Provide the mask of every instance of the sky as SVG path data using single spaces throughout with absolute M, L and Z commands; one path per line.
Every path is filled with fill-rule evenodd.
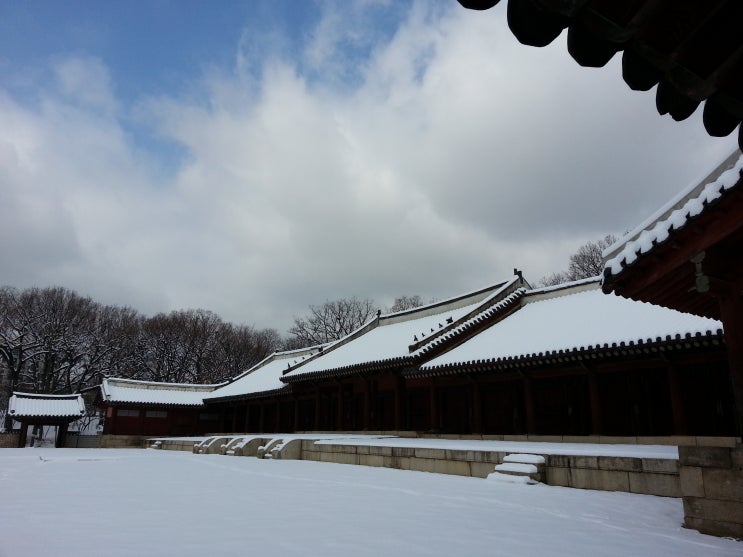
M 565 33 L 545 49 L 520 45 L 508 30 L 504 2 L 485 12 L 466 11 L 455 1 L 224 1 L 217 4 L 196 1 L 64 2 L 0 2 L 0 286 L 64 286 L 105 304 L 128 305 L 147 315 L 192 307 L 211 310 L 230 322 L 286 330 L 310 305 L 345 297 L 373 298 L 384 309 L 400 294 L 439 300 L 507 279 L 519 267 L 530 282 L 567 267 L 569 255 L 585 242 L 631 229 L 684 187 L 701 179 L 736 148 L 736 137 L 710 138 L 703 129 L 700 110 L 680 124 L 656 113 L 654 92 L 633 92 L 622 82 L 620 55 L 602 69 L 581 68 L 567 54 Z

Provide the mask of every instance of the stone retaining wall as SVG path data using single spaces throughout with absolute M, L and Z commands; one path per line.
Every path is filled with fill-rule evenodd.
M 678 464 L 676 460 L 643 458 L 543 455 L 545 459 L 545 484 L 596 490 L 617 491 L 673 497 L 681 497 Z M 312 440 L 302 440 L 301 458 L 305 460 L 384 467 L 485 478 L 494 471 L 494 467 L 503 462 L 507 452 L 376 446 L 329 444 L 317 444 Z
M 144 448 L 148 446 L 148 436 L 134 435 L 117 435 L 103 434 L 101 438 L 100 448 Z
M 686 526 L 706 534 L 734 537 L 743 540 L 743 443 L 732 446 L 704 447 L 679 447 L 680 478 L 682 491 Z
M 548 455 L 546 459 L 546 483 L 550 485 L 597 490 L 616 491 L 672 497 L 681 497 L 681 491 L 678 464 L 677 460 L 625 457 Z
M 100 448 L 103 435 L 67 435 L 65 442 L 65 448 Z

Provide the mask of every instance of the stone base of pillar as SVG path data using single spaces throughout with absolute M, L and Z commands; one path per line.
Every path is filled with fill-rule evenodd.
M 743 445 L 739 441 L 736 445 L 727 447 L 679 446 L 679 471 L 685 518 L 685 526 L 710 535 L 743 539 Z

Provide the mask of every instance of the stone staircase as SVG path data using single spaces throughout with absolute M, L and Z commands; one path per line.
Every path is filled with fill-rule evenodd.
M 494 471 L 488 476 L 488 480 L 510 483 L 518 483 L 530 485 L 539 483 L 545 475 L 545 459 L 542 455 L 515 453 L 507 455 L 503 458 L 503 462 L 495 466 Z

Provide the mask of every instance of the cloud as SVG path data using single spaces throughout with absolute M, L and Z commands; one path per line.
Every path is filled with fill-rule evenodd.
M 21 262 L 2 271 L 0 282 L 20 286 L 62 284 L 107 303 L 129 304 L 146 313 L 191 307 L 207 308 L 232 321 L 285 330 L 309 305 L 344 296 L 372 297 L 384 305 L 401 293 L 443 298 L 506 278 L 519 266 L 531 281 L 567 265 L 567 256 L 582 242 L 631 227 L 733 148 L 735 141 L 706 138 L 698 115 L 682 125 L 659 118 L 650 94 L 631 93 L 622 82 L 618 59 L 602 70 L 584 70 L 567 57 L 564 41 L 541 50 L 518 45 L 508 31 L 501 9 L 479 14 L 417 2 L 394 26 L 369 33 L 361 15 L 389 18 L 391 6 L 363 4 L 348 11 L 329 2 L 308 32 L 298 37 L 275 36 L 265 45 L 251 26 L 235 49 L 235 68 L 218 68 L 195 78 L 190 89 L 128 102 L 116 96 L 116 72 L 94 57 L 59 57 L 51 69 L 54 86 L 39 91 L 39 102 L 29 106 L 0 91 L 0 131 L 1 259 Z M 164 173 L 157 151 L 149 152 L 139 138 L 146 132 L 185 153 Z

